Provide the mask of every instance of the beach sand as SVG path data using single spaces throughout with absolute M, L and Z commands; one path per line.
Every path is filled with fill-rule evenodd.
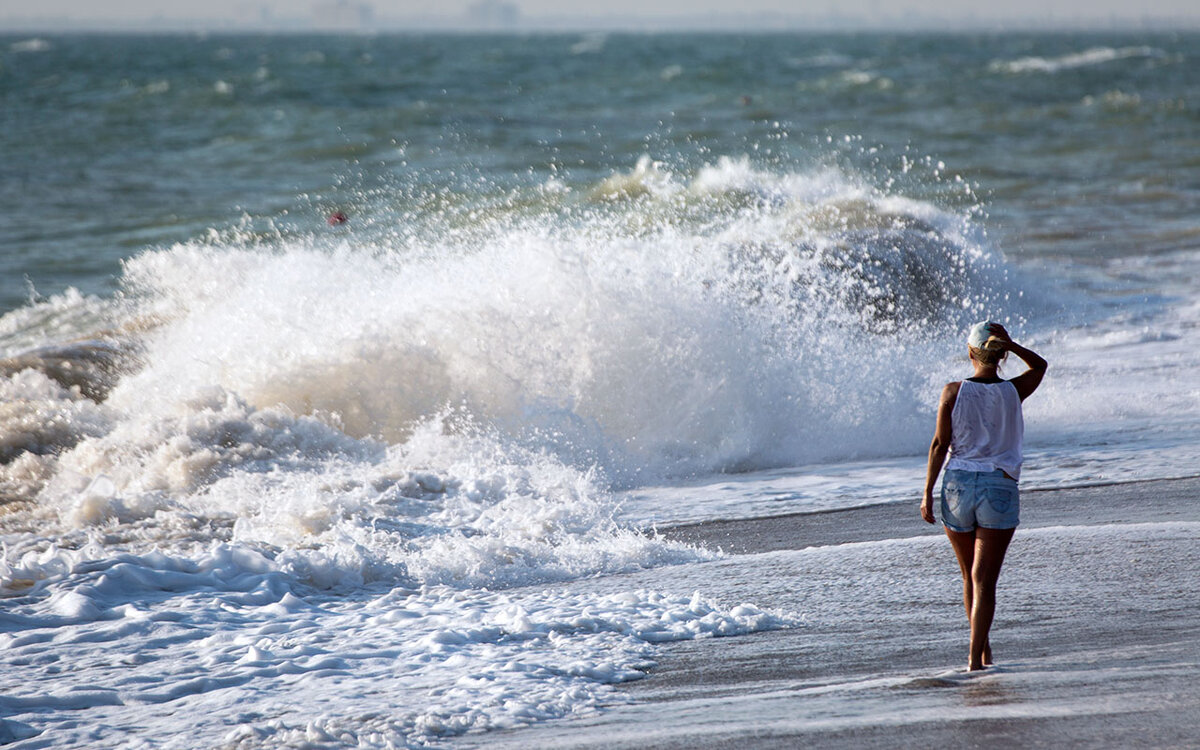
M 597 592 L 624 584 L 690 587 L 721 603 L 743 602 L 801 615 L 798 627 L 746 636 L 678 642 L 661 646 L 645 679 L 619 686 L 615 703 L 587 716 L 460 739 L 455 745 L 470 747 L 640 748 L 843 747 L 1200 747 L 1200 585 L 1200 477 L 1025 493 L 1022 499 L 1022 523 L 1005 563 L 992 639 L 998 667 L 981 673 L 965 673 L 967 631 L 954 555 L 939 529 L 920 522 L 915 502 L 813 514 L 689 525 L 659 531 L 672 538 L 724 549 L 725 559 L 596 582 Z

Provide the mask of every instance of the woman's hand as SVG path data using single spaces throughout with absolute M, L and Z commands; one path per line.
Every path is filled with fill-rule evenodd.
M 922 517 L 927 523 L 931 524 L 935 523 L 935 519 L 933 511 L 933 501 L 932 494 L 926 493 L 922 501 L 920 508 L 920 512 Z
M 987 329 L 990 336 L 993 336 L 1001 341 L 1004 350 L 1010 350 L 1014 343 L 1006 329 L 1001 324 L 993 323 Z
M 1045 359 L 1028 349 L 1014 342 L 1002 325 L 994 323 L 988 327 L 988 333 L 1000 341 L 1003 350 L 1014 354 L 1025 362 L 1030 369 L 1024 373 L 1010 380 L 1017 389 L 1019 397 L 1023 401 L 1038 388 L 1048 366 Z

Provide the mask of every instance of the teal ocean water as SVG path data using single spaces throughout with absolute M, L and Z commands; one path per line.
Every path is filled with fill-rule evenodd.
M 1027 488 L 1193 476 L 1200 443 L 1200 136 L 1198 35 L 586 35 L 530 36 L 0 36 L 0 312 L 0 737 L 30 747 L 211 746 L 408 746 L 603 710 L 618 683 L 651 675 L 656 643 L 800 625 L 796 613 L 763 611 L 754 601 L 711 600 L 689 587 L 719 554 L 641 532 L 651 524 L 801 512 L 917 498 L 940 385 L 965 373 L 964 332 L 977 319 L 995 318 L 1052 362 L 1047 383 L 1027 405 Z
M 493 205 L 515 190 L 526 204 L 549 178 L 585 191 L 613 173 L 628 172 L 644 154 L 685 175 L 724 156 L 783 173 L 832 164 L 881 188 L 956 210 L 981 205 L 998 248 L 1011 256 L 1048 255 L 1089 259 L 1170 251 L 1195 243 L 1197 66 L 1194 35 L 705 36 L 70 37 L 46 39 L 46 50 L 17 38 L 3 39 L 0 90 L 5 109 L 3 202 L 1 308 L 13 310 L 28 299 L 25 275 L 45 295 L 74 286 L 85 292 L 112 292 L 120 276 L 119 261 L 148 248 L 193 239 L 209 228 L 272 221 L 290 233 L 315 233 L 327 210 L 354 210 L 358 226 L 416 220 L 436 234 L 441 210 Z M 962 195 L 955 177 L 960 175 L 974 192 Z

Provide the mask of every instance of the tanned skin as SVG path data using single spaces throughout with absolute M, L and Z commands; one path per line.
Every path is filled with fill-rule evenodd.
M 963 578 L 963 602 L 971 630 L 968 669 L 972 671 L 984 669 L 993 663 L 988 636 L 994 615 L 996 586 L 1004 558 L 1015 529 L 989 529 L 978 527 L 969 533 L 945 529 L 956 555 Z M 935 433 L 929 452 L 926 484 L 920 510 L 922 518 L 929 524 L 935 523 L 933 504 L 934 487 L 944 465 L 951 444 L 952 428 L 951 416 L 961 385 L 961 381 L 946 384 L 941 395 Z M 1002 326 L 994 323 L 988 330 L 989 334 L 1001 340 L 1003 350 L 1015 354 L 1030 368 L 1011 380 L 1022 402 L 1039 387 L 1048 366 L 1045 359 L 1014 342 Z M 974 378 L 987 382 L 1000 382 L 996 365 L 986 365 L 979 362 L 968 346 L 968 354 L 975 371 Z

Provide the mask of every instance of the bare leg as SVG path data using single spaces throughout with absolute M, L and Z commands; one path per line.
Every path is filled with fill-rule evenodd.
M 1007 549 L 1016 529 L 988 529 L 980 527 L 975 530 L 974 564 L 971 569 L 973 599 L 970 616 L 971 626 L 970 652 L 968 670 L 983 669 L 986 663 L 985 652 L 990 652 L 988 636 L 994 615 L 996 586 Z
M 995 587 L 1006 550 L 1015 530 L 995 530 L 979 528 L 971 532 L 957 532 L 949 529 L 945 530 L 955 552 L 962 576 L 964 608 L 972 632 L 969 669 L 980 669 L 993 663 L 989 634 L 995 607 Z M 982 581 L 983 585 L 976 585 L 976 581 Z M 977 641 L 980 636 L 982 640 L 981 646 Z M 977 613 L 976 607 L 982 603 Z
M 976 537 L 975 532 L 959 532 L 943 527 L 954 549 L 962 577 L 963 598 L 964 608 L 967 620 L 970 626 L 974 597 L 974 589 L 972 579 L 972 571 L 974 564 Z M 984 658 L 984 664 L 992 664 L 990 646 L 985 643 Z

